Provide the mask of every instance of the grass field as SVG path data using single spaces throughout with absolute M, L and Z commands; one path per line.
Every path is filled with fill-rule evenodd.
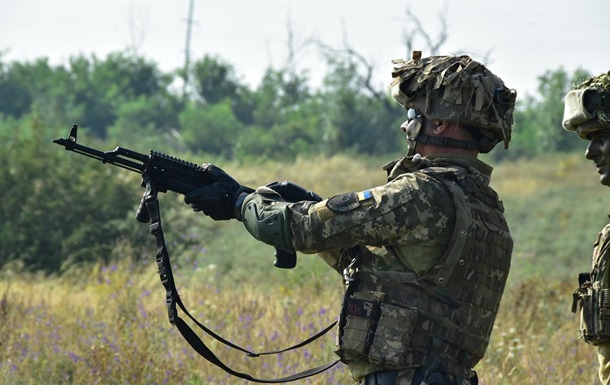
M 68 267 L 61 276 L 44 276 L 9 265 L 0 274 L 0 384 L 246 384 L 197 356 L 168 321 L 163 288 L 156 273 L 154 259 L 120 258 L 116 263 Z M 508 219 L 516 244 L 509 282 L 487 354 L 476 369 L 482 385 L 596 384 L 597 363 L 594 349 L 577 339 L 577 318 L 570 310 L 577 273 L 589 269 L 591 247 L 597 233 L 607 221 L 606 211 L 610 206 L 606 189 L 600 185 L 593 166 L 582 159 L 582 154 L 513 161 L 497 165 L 492 183 L 504 200 Z M 168 205 L 165 221 L 191 221 L 191 227 L 186 235 L 168 231 L 175 262 L 174 271 L 182 300 L 194 316 L 220 335 L 248 349 L 259 351 L 282 348 L 307 338 L 336 319 L 342 289 L 340 277 L 314 257 L 299 255 L 299 266 L 289 271 L 272 268 L 272 249 L 252 239 L 237 222 L 212 223 L 175 202 Z M 257 168 L 246 165 L 230 165 L 224 168 L 245 184 L 255 185 L 277 179 L 289 179 L 327 196 L 384 182 L 377 160 L 355 161 L 343 156 L 326 159 L 298 159 L 289 165 L 269 164 Z M 230 367 L 257 377 L 271 378 L 284 376 L 333 360 L 334 332 L 306 347 L 275 357 L 250 358 L 226 348 L 206 337 L 205 343 Z M 295 382 L 299 384 L 351 384 L 344 366 L 338 365 L 319 376 Z M 116 255 L 132 256 L 142 251 L 128 245 L 117 245 Z

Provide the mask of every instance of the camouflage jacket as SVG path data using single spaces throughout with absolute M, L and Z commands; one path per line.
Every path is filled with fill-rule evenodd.
M 592 273 L 592 278 L 596 279 L 601 293 L 608 293 L 610 290 L 610 273 L 609 269 L 610 247 L 610 224 L 607 224 L 599 234 L 594 247 Z M 610 384 L 610 341 L 606 340 L 598 345 L 599 375 L 601 383 L 605 385 Z M 608 296 L 601 301 L 607 306 L 602 311 L 600 315 L 600 324 L 601 333 L 608 333 L 610 321 L 606 315 L 610 308 Z
M 572 311 L 575 313 L 578 307 L 580 311 L 580 337 L 592 345 L 610 344 L 610 276 L 609 266 L 610 248 L 610 224 L 607 224 L 598 235 L 594 246 L 592 262 L 592 269 L 590 273 L 584 273 L 579 275 L 580 286 L 574 293 L 574 299 Z
M 598 350 L 599 371 L 598 372 L 601 383 L 605 385 L 610 384 L 610 270 L 610 224 L 607 224 L 598 235 L 594 247 L 592 261 L 592 269 L 590 273 L 584 273 L 579 276 L 580 286 L 574 293 L 573 312 L 580 311 L 580 324 L 579 333 L 585 342 L 597 346 Z
M 341 274 L 352 258 L 345 250 L 357 245 L 367 247 L 372 253 L 359 267 L 360 272 L 395 272 L 410 274 L 428 280 L 428 272 L 442 270 L 442 259 L 450 248 L 456 225 L 456 209 L 453 198 L 446 184 L 433 170 L 459 169 L 488 190 L 491 195 L 490 200 L 501 206 L 494 191 L 488 188 L 492 168 L 480 161 L 471 157 L 439 155 L 420 159 L 414 163 L 413 158 L 402 158 L 387 165 L 388 181 L 385 185 L 358 192 L 347 193 L 319 202 L 301 202 L 289 205 L 291 230 L 295 249 L 303 252 L 316 253 L 328 264 Z M 358 380 L 371 371 L 380 369 L 379 364 L 364 358 L 349 356 L 344 360 L 348 365 L 353 377 Z M 484 352 L 500 298 L 495 296 L 494 310 L 490 312 L 481 336 L 479 353 Z M 503 241 L 498 239 L 496 243 L 505 250 L 503 259 L 510 264 L 511 236 L 506 234 Z M 500 296 L 508 273 L 508 265 L 498 266 L 497 276 Z M 485 217 L 485 222 L 498 223 L 502 229 L 508 230 L 501 214 L 499 218 Z M 410 348 L 406 348 L 407 355 Z
M 340 195 L 318 203 L 310 202 L 299 202 L 289 206 L 294 247 L 304 253 L 317 253 L 324 261 L 341 274 L 348 263 L 340 250 L 357 245 L 367 245 L 378 257 L 361 268 L 377 271 L 410 271 L 421 274 L 433 267 L 444 252 L 451 238 L 455 220 L 455 210 L 450 194 L 440 181 L 416 170 L 436 166 L 462 166 L 485 184 L 489 184 L 492 168 L 480 160 L 469 157 L 440 155 L 421 159 L 415 163 L 409 158 L 401 158 L 384 166 L 388 174 L 388 183 L 368 190 Z M 388 252 L 389 246 L 397 246 L 398 256 Z

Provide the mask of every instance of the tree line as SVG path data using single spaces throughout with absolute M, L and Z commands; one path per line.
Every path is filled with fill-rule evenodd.
M 188 93 L 178 92 L 176 85 L 185 75 L 179 71 L 163 72 L 155 63 L 130 52 L 115 52 L 104 58 L 80 55 L 71 58 L 64 65 L 51 65 L 46 57 L 30 62 L 7 61 L 0 55 L 0 191 L 0 266 L 17 261 L 28 267 L 57 272 L 65 262 L 87 261 L 111 254 L 133 219 L 133 202 L 122 199 L 134 187 L 112 175 L 113 171 L 92 162 L 67 161 L 51 140 L 66 135 L 71 123 L 78 123 L 89 144 L 98 144 L 100 148 L 119 145 L 139 150 L 153 149 L 179 156 L 187 153 L 206 158 L 246 161 L 257 159 L 284 161 L 315 154 L 394 155 L 404 151 L 404 142 L 398 128 L 406 116 L 402 107 L 393 101 L 386 90 L 371 87 L 358 60 L 348 56 L 341 60 L 329 55 L 326 75 L 320 87 L 312 88 L 307 72 L 297 72 L 287 68 L 268 68 L 257 86 L 243 85 L 235 67 L 218 56 L 206 56 L 194 62 L 190 70 Z M 559 67 L 539 76 L 538 95 L 519 95 L 511 150 L 492 152 L 497 162 L 509 157 L 536 155 L 548 151 L 571 151 L 582 144 L 567 135 L 562 135 L 563 97 L 573 83 L 588 75 L 583 69 L 571 74 Z
M 385 89 L 373 89 L 362 80 L 362 69 L 355 60 L 327 60 L 330 68 L 318 90 L 311 88 L 307 72 L 297 73 L 286 68 L 268 68 L 258 86 L 251 87 L 242 83 L 234 66 L 219 57 L 206 56 L 192 64 L 190 92 L 184 96 L 171 87 L 183 77 L 179 71 L 163 73 L 155 63 L 126 51 L 111 54 L 104 58 L 77 56 L 70 59 L 67 65 L 51 66 L 45 57 L 33 62 L 6 62 L 0 59 L 0 129 L 5 130 L 10 121 L 27 120 L 38 115 L 50 127 L 65 127 L 76 122 L 95 138 L 121 143 L 143 143 L 170 146 L 174 149 L 217 154 L 228 159 L 246 158 L 255 155 L 275 159 L 289 159 L 299 155 L 352 151 L 363 154 L 383 154 L 401 151 L 402 143 L 396 140 L 399 125 L 404 119 L 404 110 L 393 101 Z M 567 138 L 556 133 L 561 124 L 563 97 L 574 82 L 588 75 L 583 69 L 571 74 L 560 68 L 539 76 L 538 95 L 520 95 L 515 116 L 513 151 L 524 155 L 549 150 L 570 151 L 575 144 Z

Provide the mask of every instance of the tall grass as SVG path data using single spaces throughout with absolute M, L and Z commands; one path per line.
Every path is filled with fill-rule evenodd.
M 164 302 L 164 291 L 154 272 L 124 262 L 113 266 L 95 266 L 81 277 L 43 278 L 23 273 L 16 277 L 4 276 L 0 288 L 0 326 L 3 337 L 0 343 L 0 384 L 232 384 L 238 381 L 197 355 L 169 323 Z M 246 348 L 258 352 L 287 347 L 322 329 L 336 319 L 334 305 L 340 300 L 338 287 L 313 287 L 305 293 L 279 289 L 274 291 L 262 289 L 253 282 L 240 284 L 225 290 L 204 281 L 193 283 L 178 274 L 181 297 L 193 315 L 213 330 Z M 295 353 L 291 352 L 275 357 L 248 358 L 242 353 L 231 351 L 210 338 L 204 339 L 222 360 L 235 370 L 266 378 L 286 376 L 300 369 L 330 362 L 333 358 L 333 337 L 327 337 Z M 345 382 L 346 372 L 336 367 L 322 375 L 327 384 Z M 322 383 L 306 380 L 302 383 Z
M 154 261 L 139 257 L 118 259 L 115 265 L 71 266 L 60 276 L 47 277 L 8 267 L 0 275 L 0 384 L 246 384 L 197 356 L 168 321 L 163 288 L 156 273 Z M 476 368 L 482 384 L 595 384 L 597 365 L 594 348 L 577 339 L 577 318 L 570 310 L 577 272 L 589 269 L 591 246 L 604 221 L 608 198 L 593 167 L 576 154 L 498 164 L 492 181 L 505 203 L 508 219 L 516 242 L 512 270 L 487 355 Z M 179 198 L 162 197 L 165 223 L 190 221 L 188 233 L 177 233 L 178 226 L 168 232 L 171 250 L 176 250 L 174 271 L 181 298 L 194 316 L 224 337 L 254 351 L 282 348 L 300 342 L 336 319 L 342 292 L 340 277 L 314 257 L 299 255 L 299 266 L 289 271 L 272 268 L 272 249 L 250 238 L 240 223 L 210 221 L 184 207 Z M 298 159 L 291 164 L 229 165 L 223 167 L 246 184 L 254 186 L 267 181 L 289 179 L 327 196 L 384 182 L 377 160 L 358 161 L 342 156 L 330 158 Z M 249 358 L 201 335 L 210 348 L 231 368 L 263 378 L 281 377 L 334 359 L 334 332 L 306 347 L 274 357 Z M 348 373 L 341 364 L 320 375 L 297 382 L 301 384 L 351 384 Z M 126 257 L 141 252 L 128 245 L 117 245 L 116 255 Z

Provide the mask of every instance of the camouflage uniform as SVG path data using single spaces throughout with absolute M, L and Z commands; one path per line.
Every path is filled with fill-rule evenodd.
M 356 337 L 358 330 L 350 329 L 349 323 L 357 322 L 354 317 L 344 317 L 338 353 L 356 381 L 370 373 L 382 370 L 399 370 L 396 384 L 411 384 L 416 368 L 437 365 L 429 374 L 443 376 L 452 383 L 470 384 L 471 370 L 482 356 L 487 346 L 509 269 L 512 241 L 496 193 L 488 186 L 492 168 L 471 156 L 441 155 L 426 158 L 402 158 L 386 166 L 389 183 L 365 191 L 340 195 L 321 202 L 300 202 L 287 205 L 294 248 L 307 253 L 317 252 L 324 261 L 341 274 L 352 261 L 354 245 L 366 246 L 362 262 L 358 267 L 358 287 L 351 291 L 347 302 L 355 296 L 361 299 L 372 293 L 381 293 L 379 306 L 385 315 L 362 333 L 374 335 L 366 345 Z M 471 241 L 454 256 L 451 252 L 457 231 L 463 232 Z M 446 274 L 445 286 L 434 281 L 447 265 L 455 270 Z M 440 341 L 438 352 L 432 353 L 428 347 L 434 339 Z M 463 193 L 461 202 L 449 188 L 451 184 Z M 355 354 L 351 345 L 365 345 Z M 248 199 L 262 199 L 254 194 Z M 265 207 L 265 202 L 259 202 L 258 207 Z M 271 199 L 267 203 L 272 206 L 276 203 Z
M 473 152 L 488 152 L 500 141 L 509 144 L 516 93 L 483 66 L 466 56 L 442 56 L 395 62 L 394 81 L 391 86 L 393 95 L 408 111 L 409 121 L 417 123 L 406 128 L 409 149 L 407 156 L 385 165 L 389 181 L 384 185 L 361 191 L 338 195 L 318 202 L 311 201 L 287 202 L 273 188 L 261 187 L 239 204 L 241 221 L 255 238 L 284 250 L 318 254 L 328 265 L 343 275 L 347 286 L 340 316 L 337 353 L 348 366 L 354 379 L 366 385 L 377 384 L 377 376 L 386 376 L 380 384 L 417 385 L 469 385 L 477 383 L 473 368 L 483 356 L 487 347 L 509 271 L 513 242 L 503 214 L 503 205 L 489 185 L 492 168 L 476 158 Z M 428 135 L 421 129 L 424 118 L 455 122 L 480 134 L 474 142 Z M 454 152 L 424 157 L 414 153 L 417 143 L 431 144 L 438 147 L 457 147 L 466 149 L 468 155 L 458 155 Z
M 601 382 L 605 385 L 610 385 L 610 279 L 608 261 L 610 261 L 610 225 L 608 223 L 598 235 L 594 248 L 592 262 L 592 270 L 588 277 L 575 292 L 575 305 L 580 303 L 581 322 L 580 335 L 587 342 L 598 347 L 599 375 Z
M 599 373 L 599 378 L 604 385 L 610 384 L 610 267 L 608 263 L 610 256 L 610 223 L 600 232 L 594 245 L 591 273 L 579 274 L 579 287 L 574 293 L 572 312 L 580 311 L 580 336 L 585 342 L 598 347 Z M 610 72 L 588 79 L 577 85 L 566 96 L 563 123 L 564 129 L 576 132 L 581 139 L 592 140 L 591 135 L 597 131 L 610 131 Z M 603 179 L 602 175 L 602 184 L 606 184 Z
M 610 257 L 610 223 L 600 232 L 594 245 L 592 261 L 592 269 L 590 273 L 584 273 L 579 276 L 580 286 L 574 293 L 572 312 L 580 311 L 580 326 L 579 333 L 581 338 L 586 342 L 597 347 L 598 351 L 599 371 L 599 377 L 603 385 L 610 385 L 610 279 L 608 262 Z

